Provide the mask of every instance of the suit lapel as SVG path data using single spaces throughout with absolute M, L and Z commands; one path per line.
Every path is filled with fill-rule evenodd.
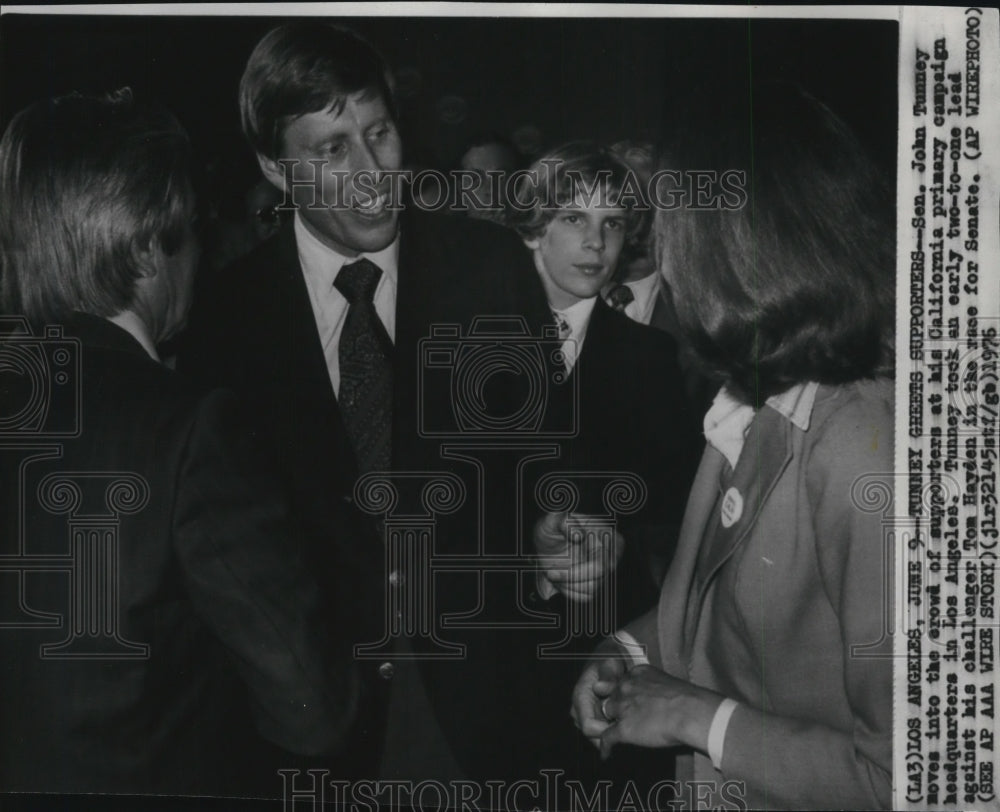
M 407 467 L 407 460 L 418 432 L 416 424 L 420 410 L 416 403 L 420 390 L 419 377 L 422 373 L 420 354 L 421 340 L 430 337 L 432 324 L 438 316 L 433 309 L 435 298 L 447 292 L 448 284 L 444 270 L 448 265 L 433 220 L 414 211 L 411 204 L 400 216 L 400 226 L 395 313 L 395 337 L 393 361 L 393 467 Z
M 511 291 L 517 290 L 516 294 L 512 294 L 512 307 L 515 303 L 519 309 L 512 309 L 511 312 L 522 314 L 528 321 L 529 329 L 533 335 L 538 336 L 543 326 L 553 325 L 553 315 L 546 296 L 544 287 L 538 273 L 529 259 L 523 267 L 523 273 L 516 273 L 519 269 L 511 269 Z
M 688 677 L 688 660 L 686 654 L 690 646 L 690 638 L 698 612 L 698 604 L 689 604 L 688 597 L 692 594 L 699 554 L 717 500 L 719 479 L 725 463 L 724 457 L 708 444 L 695 476 L 682 522 L 677 551 L 662 590 L 660 606 L 661 650 L 666 672 L 679 676 Z M 673 620 L 676 625 L 668 626 L 664 621 Z
M 601 417 L 589 412 L 594 406 L 594 398 L 587 390 L 600 385 L 606 377 L 603 372 L 608 354 L 607 323 L 599 311 L 603 302 L 598 298 L 587 325 L 583 347 L 579 349 L 573 366 L 566 375 L 562 360 L 547 352 L 544 357 L 549 367 L 547 371 L 548 380 L 560 382 L 550 388 L 546 407 L 550 414 L 559 416 L 556 422 L 565 424 L 572 414 L 576 427 L 575 435 L 564 443 L 563 460 L 568 469 L 580 465 L 586 457 L 585 447 L 592 421 Z M 541 322 L 528 325 L 534 336 L 540 335 L 541 325 L 553 325 L 552 311 L 545 298 L 543 288 L 536 274 L 535 279 L 540 297 L 532 295 L 525 301 L 541 303 L 535 316 Z
M 400 243 L 398 263 L 396 313 L 396 335 L 411 339 L 427 337 L 432 319 L 451 316 L 449 304 L 462 285 L 474 276 L 474 269 L 461 266 L 455 258 L 447 223 L 440 217 L 416 210 L 412 205 L 400 214 Z
M 616 362 L 615 356 L 631 349 L 622 345 L 620 334 L 616 338 L 614 321 L 616 316 L 609 306 L 598 296 L 585 332 L 584 343 L 571 372 L 572 376 L 579 376 L 581 387 L 589 385 L 605 386 L 603 371 Z M 547 319 L 551 323 L 551 311 L 546 310 Z
M 610 336 L 614 331 L 614 318 L 613 311 L 601 298 L 597 297 L 586 329 L 584 346 L 580 358 L 585 352 L 591 364 L 595 363 L 594 359 L 605 360 L 608 356 L 607 349 L 611 346 L 613 351 L 620 351 L 620 347 L 616 350 L 610 343 Z
M 412 222 L 406 211 L 400 217 L 400 242 L 397 266 L 397 287 L 395 317 L 397 348 L 401 338 L 413 332 L 415 328 L 415 306 L 418 302 L 417 288 L 421 267 L 427 263 L 426 252 L 422 248 L 420 231 Z
M 650 320 L 650 326 L 666 332 L 674 336 L 678 333 L 677 321 L 665 282 L 662 282 L 658 288 Z
M 776 482 L 791 458 L 791 424 L 771 407 L 764 406 L 757 413 L 749 429 L 740 458 L 729 487 L 719 503 L 721 514 L 717 532 L 703 542 L 711 545 L 698 566 L 700 585 L 698 606 L 717 570 L 730 558 L 756 522 L 761 510 Z M 727 528 L 727 516 L 732 523 Z
M 322 399 L 335 400 L 312 307 L 293 238 L 283 249 L 278 265 L 281 275 L 281 291 L 284 297 L 282 323 L 275 335 L 276 341 L 287 340 L 289 351 L 281 354 L 290 365 L 297 380 Z
M 293 229 L 289 226 L 280 237 L 274 262 L 274 271 L 278 277 L 274 292 L 277 316 L 273 329 L 268 331 L 267 338 L 274 343 L 274 356 L 280 367 L 275 369 L 275 374 L 289 381 L 289 390 L 296 393 L 291 407 L 303 410 L 302 422 L 315 432 L 313 442 L 328 445 L 335 459 L 351 463 L 338 465 L 338 470 L 345 471 L 351 483 L 356 475 L 356 463 L 332 386 L 314 314 L 300 263 Z M 315 414 L 315 419 L 307 420 L 304 414 Z

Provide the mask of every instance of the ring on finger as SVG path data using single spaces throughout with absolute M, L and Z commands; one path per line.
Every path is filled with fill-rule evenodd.
M 601 706 L 601 711 L 606 720 L 611 721 L 613 720 L 613 718 L 608 711 L 607 706 L 610 697 L 607 697 L 602 701 Z

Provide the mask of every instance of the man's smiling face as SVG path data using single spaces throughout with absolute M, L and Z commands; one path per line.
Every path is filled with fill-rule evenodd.
M 260 157 L 261 167 L 270 181 L 280 188 L 291 190 L 292 199 L 307 227 L 317 238 L 341 254 L 349 257 L 382 250 L 395 239 L 398 226 L 398 209 L 392 207 L 390 178 L 380 178 L 379 173 L 399 170 L 402 162 L 402 144 L 392 116 L 384 100 L 376 93 L 360 92 L 346 97 L 342 108 L 304 114 L 292 120 L 285 126 L 280 142 L 280 157 L 276 160 Z

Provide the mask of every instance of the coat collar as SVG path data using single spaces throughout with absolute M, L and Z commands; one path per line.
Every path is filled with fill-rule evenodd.
M 141 357 L 152 362 L 157 363 L 134 337 L 126 330 L 105 318 L 81 312 L 73 312 L 65 322 L 66 333 L 81 340 L 85 345 L 122 352 Z
M 718 530 L 714 537 L 706 540 L 710 545 L 699 567 L 704 590 L 716 572 L 744 540 L 755 523 L 776 482 L 792 457 L 792 423 L 779 412 L 769 407 L 759 410 L 749 428 L 741 455 L 726 493 L 722 494 Z
M 708 444 L 691 492 L 681 531 L 681 540 L 692 552 L 678 562 L 684 572 L 677 572 L 681 582 L 687 586 L 686 593 L 695 597 L 684 608 L 683 645 L 673 650 L 678 654 L 689 651 L 705 597 L 720 568 L 730 559 L 749 535 L 778 480 L 793 456 L 793 424 L 775 409 L 766 407 L 759 410 L 749 428 L 743 452 L 725 493 L 720 495 L 720 478 L 727 463 L 722 453 Z M 665 663 L 679 674 L 686 673 L 686 661 Z M 723 522 L 723 510 L 728 519 Z
M 670 292 L 666 283 L 661 283 L 658 288 L 650 319 L 650 326 L 667 332 L 676 337 L 678 333 L 678 324 L 672 301 Z
M 724 386 L 716 396 L 703 421 L 706 440 L 726 457 L 732 467 L 736 467 L 746 440 L 747 431 L 756 416 L 753 407 L 734 398 Z M 815 382 L 807 382 L 793 386 L 781 393 L 768 398 L 765 406 L 778 412 L 803 432 L 808 430 L 819 384 Z

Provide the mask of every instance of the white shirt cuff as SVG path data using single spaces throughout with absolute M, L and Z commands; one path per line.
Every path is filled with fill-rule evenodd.
M 721 770 L 725 737 L 729 722 L 734 711 L 739 704 L 731 698 L 724 698 L 715 712 L 709 731 L 707 749 L 713 765 L 717 770 Z

